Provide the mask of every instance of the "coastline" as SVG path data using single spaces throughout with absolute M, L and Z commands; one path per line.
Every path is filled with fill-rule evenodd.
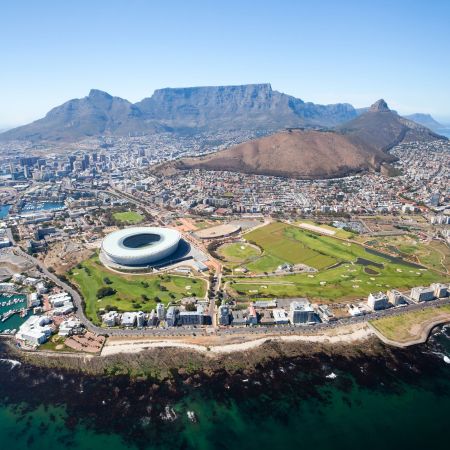
M 216 355 L 227 354 L 246 351 L 255 349 L 268 342 L 293 343 L 298 342 L 332 344 L 349 344 L 358 341 L 364 341 L 371 337 L 374 333 L 372 329 L 368 327 L 366 323 L 356 324 L 342 327 L 338 333 L 325 333 L 318 335 L 311 334 L 283 336 L 277 335 L 269 335 L 262 338 L 257 338 L 238 343 L 225 343 L 214 345 L 202 345 L 175 340 L 153 339 L 145 338 L 132 340 L 128 338 L 118 339 L 108 339 L 101 352 L 101 356 L 104 357 L 121 353 L 135 353 L 147 350 L 159 348 L 173 348 L 191 350 L 198 352 L 204 353 L 212 357 Z

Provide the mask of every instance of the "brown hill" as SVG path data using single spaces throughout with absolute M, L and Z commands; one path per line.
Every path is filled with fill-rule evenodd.
M 308 179 L 337 177 L 368 170 L 379 170 L 381 164 L 391 162 L 396 159 L 387 153 L 389 149 L 401 142 L 408 141 L 429 141 L 444 138 L 417 124 L 401 117 L 390 110 L 384 100 L 379 100 L 365 113 L 334 131 L 290 130 L 259 139 L 247 142 L 225 150 L 199 158 L 186 158 L 167 164 L 161 168 L 166 174 L 174 170 L 205 169 L 291 177 Z
M 338 127 L 337 131 L 351 138 L 353 142 L 358 143 L 378 149 L 383 151 L 387 151 L 396 145 L 401 142 L 414 142 L 412 141 L 427 142 L 445 138 L 435 133 L 429 129 L 417 123 L 399 116 L 396 112 L 390 110 L 385 101 L 381 99 L 372 105 L 367 112 L 348 122 Z
M 199 158 L 187 158 L 176 161 L 172 166 L 177 169 L 184 170 L 195 168 L 210 170 L 219 170 L 310 179 L 311 178 L 325 178 L 343 176 L 349 173 L 379 167 L 380 163 L 393 160 L 390 156 L 380 151 L 366 151 L 363 146 L 354 144 L 347 136 L 334 132 L 292 130 L 278 133 L 273 135 L 241 144 L 226 150 Z

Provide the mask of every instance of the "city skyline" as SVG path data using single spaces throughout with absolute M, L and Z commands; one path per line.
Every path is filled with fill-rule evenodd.
M 93 6 L 84 1 L 73 5 L 20 1 L 4 7 L 0 35 L 4 44 L 4 69 L 0 74 L 0 93 L 3 100 L 0 110 L 0 128 L 14 127 L 41 118 L 52 108 L 70 99 L 85 97 L 93 87 L 134 102 L 150 96 L 158 88 L 215 85 L 230 85 L 269 82 L 274 89 L 317 104 L 347 102 L 356 107 L 367 106 L 382 97 L 400 114 L 429 113 L 442 122 L 450 122 L 450 83 L 446 78 L 450 65 L 443 57 L 450 41 L 450 33 L 446 24 L 450 6 L 442 1 L 434 2 L 432 7 L 399 1 L 392 5 L 386 2 L 362 5 L 358 2 L 347 1 L 338 5 L 325 1 L 315 5 L 264 2 L 256 10 L 249 2 L 242 5 L 234 2 L 212 7 L 206 1 L 187 6 L 180 2 L 148 4 L 137 0 L 127 5 L 117 2 L 96 2 Z

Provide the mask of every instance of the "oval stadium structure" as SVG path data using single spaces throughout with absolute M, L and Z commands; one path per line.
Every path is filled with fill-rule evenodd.
M 181 236 L 179 232 L 172 229 L 156 227 L 132 227 L 113 232 L 105 237 L 101 247 L 104 254 L 116 264 L 127 266 L 135 266 L 148 265 L 164 259 L 171 255 L 177 250 Z

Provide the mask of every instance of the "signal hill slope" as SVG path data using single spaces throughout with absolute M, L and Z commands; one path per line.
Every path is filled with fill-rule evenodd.
M 262 138 L 243 143 L 225 150 L 199 158 L 185 158 L 164 165 L 158 169 L 169 174 L 176 170 L 202 169 L 216 171 L 223 170 L 237 172 L 311 179 L 339 177 L 367 170 L 379 170 L 382 164 L 392 162 L 396 159 L 388 153 L 389 149 L 402 142 L 427 142 L 445 138 L 418 124 L 402 117 L 390 110 L 384 100 L 379 100 L 360 116 L 332 130 L 321 131 L 313 130 L 290 129 Z

